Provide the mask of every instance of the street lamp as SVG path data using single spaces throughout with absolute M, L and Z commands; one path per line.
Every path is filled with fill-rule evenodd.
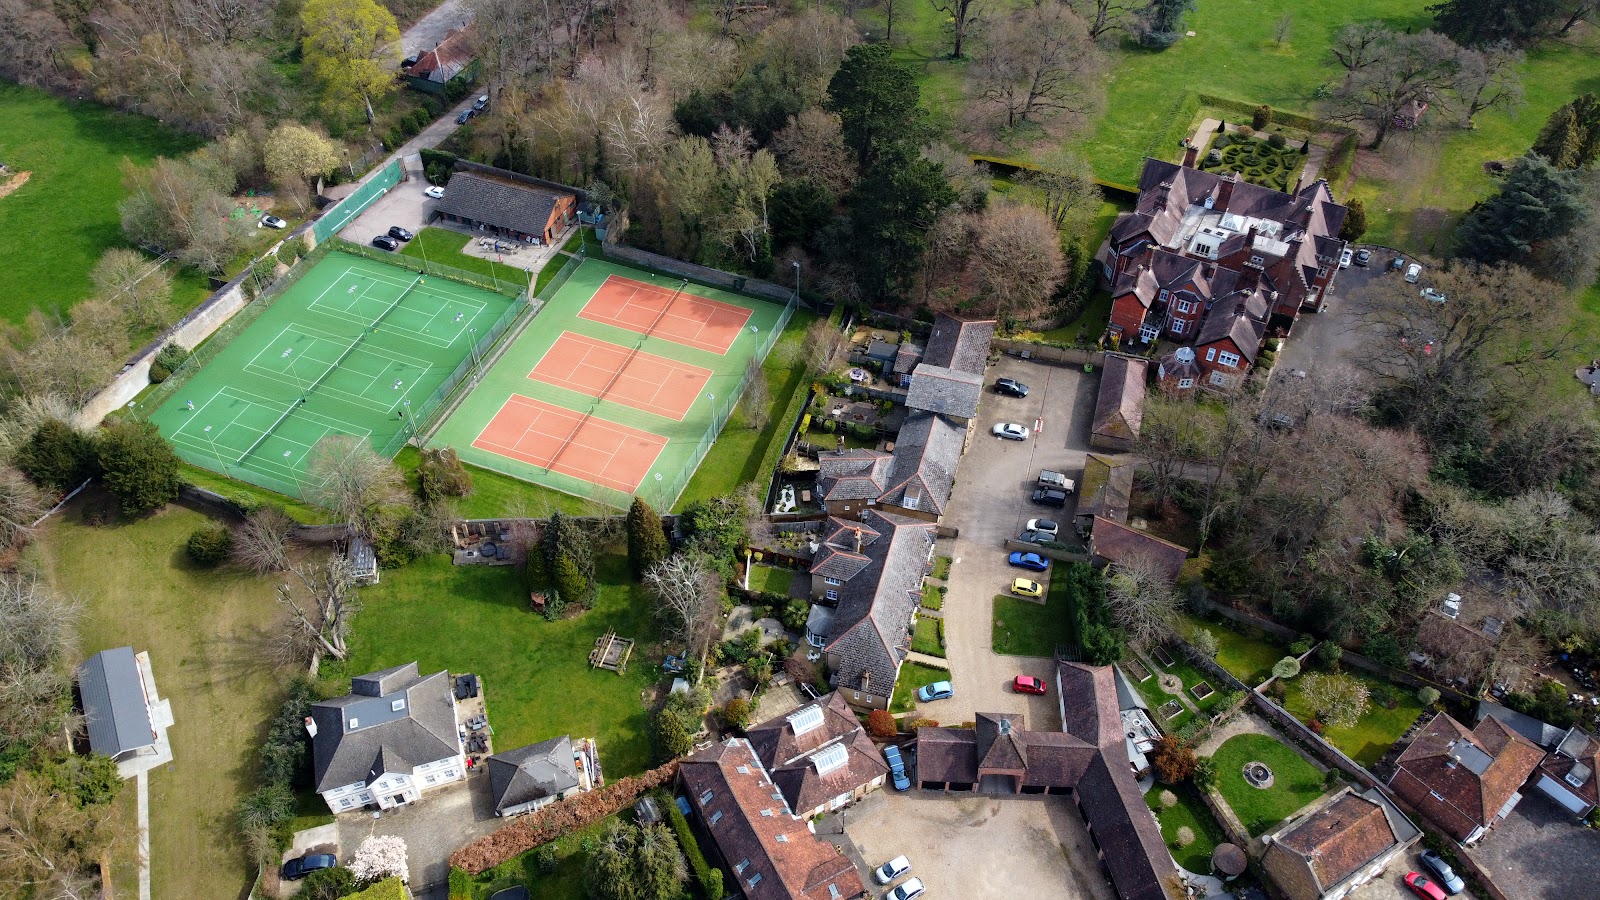
M 800 262 L 797 260 L 792 263 L 795 277 L 795 294 L 797 301 L 798 299 L 800 291 Z

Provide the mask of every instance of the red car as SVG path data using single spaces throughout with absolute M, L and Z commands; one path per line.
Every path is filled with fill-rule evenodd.
M 1019 675 L 1014 678 L 1013 685 L 1014 692 L 1019 693 L 1042 695 L 1047 692 L 1045 683 L 1039 678 L 1023 675 Z
M 1448 900 L 1448 896 L 1442 887 L 1425 876 L 1417 872 L 1409 872 L 1404 879 L 1405 883 L 1416 895 L 1424 900 Z

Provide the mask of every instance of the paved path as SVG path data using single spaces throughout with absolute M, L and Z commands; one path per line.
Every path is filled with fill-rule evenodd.
M 148 771 L 141 771 L 135 777 L 137 797 L 137 813 L 139 872 L 139 900 L 151 900 L 149 804 Z
M 433 49 L 443 40 L 451 29 L 462 27 L 471 17 L 470 11 L 461 0 L 446 0 L 442 4 L 407 29 L 402 36 L 402 45 L 404 56 L 409 57 Z

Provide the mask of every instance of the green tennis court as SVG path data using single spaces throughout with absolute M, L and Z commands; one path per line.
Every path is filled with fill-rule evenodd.
M 367 441 L 374 449 L 391 456 L 438 400 L 437 393 L 477 351 L 484 338 L 505 325 L 517 301 L 505 296 L 389 263 L 335 251 L 327 253 L 149 416 L 185 461 L 285 493 L 300 497 L 308 452 L 325 435 L 348 435 Z
M 429 445 L 454 447 L 462 459 L 504 474 L 620 508 L 636 493 L 665 510 L 676 500 L 739 399 L 750 361 L 764 359 L 794 308 L 692 283 L 673 276 L 588 258 L 582 262 L 432 436 Z

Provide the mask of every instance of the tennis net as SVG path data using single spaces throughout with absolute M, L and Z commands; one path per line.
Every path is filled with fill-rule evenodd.
M 341 354 L 311 385 L 306 388 L 303 396 L 308 396 L 339 367 L 346 358 L 365 340 L 367 335 L 376 330 L 379 324 L 390 314 L 421 281 L 423 276 L 419 275 L 402 292 L 399 296 L 359 333 L 355 339 Z

